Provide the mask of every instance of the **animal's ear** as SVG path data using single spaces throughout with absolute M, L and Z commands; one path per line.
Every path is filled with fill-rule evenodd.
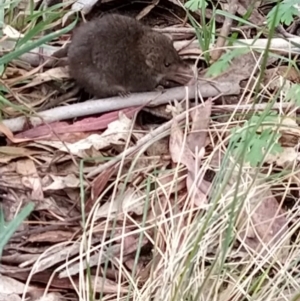
M 146 63 L 148 67 L 153 68 L 155 63 L 154 63 L 156 58 L 156 54 L 152 52 L 153 53 L 148 53 L 146 57 Z

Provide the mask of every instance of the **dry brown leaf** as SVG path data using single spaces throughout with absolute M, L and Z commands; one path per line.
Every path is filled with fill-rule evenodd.
M 140 233 L 131 234 L 129 235 L 124 235 L 131 231 L 131 230 L 126 228 L 124 229 L 116 230 L 115 233 L 115 237 L 119 237 L 120 235 L 120 238 L 115 240 L 115 241 L 120 243 L 123 248 L 123 254 L 131 254 L 131 253 L 136 251 L 138 248 L 142 248 L 144 246 L 148 243 L 148 239 L 144 236 L 140 242 Z M 117 253 L 115 256 L 119 256 Z
M 125 264 L 127 268 L 131 271 L 135 270 L 135 275 L 139 274 L 143 269 L 145 265 L 145 262 L 141 259 L 143 258 L 139 257 L 139 261 L 137 263 L 136 260 L 131 258 L 125 261 Z
M 47 210 L 52 212 L 58 216 L 65 216 L 63 217 L 72 216 L 77 216 L 78 212 L 74 207 L 70 207 L 65 201 L 58 196 L 60 195 L 54 195 L 51 197 L 45 197 L 42 202 L 38 202 L 36 205 L 35 210 L 38 211 L 43 210 Z M 77 202 L 78 200 L 78 191 L 77 193 Z
M 240 240 L 245 242 L 252 250 L 259 252 L 262 248 L 270 250 L 273 247 L 284 237 L 288 230 L 287 219 L 284 210 L 280 208 L 278 202 L 268 189 L 266 192 L 255 195 L 249 199 L 249 205 L 245 207 L 241 215 L 241 218 L 237 226 L 239 230 L 239 234 Z M 281 254 L 277 254 L 281 261 L 285 260 L 286 254 L 282 253 Z M 266 254 L 265 250 L 262 254 Z M 287 240 L 285 243 L 289 243 Z
M 124 145 L 128 138 L 132 124 L 132 120 L 128 119 L 125 115 L 121 113 L 119 119 L 109 124 L 107 130 L 102 133 L 101 135 L 97 134 L 92 134 L 83 139 L 73 143 L 69 143 L 61 141 L 56 141 L 40 140 L 35 144 L 40 144 L 50 146 L 63 152 L 70 153 L 77 156 L 81 158 L 91 157 L 92 155 L 96 156 L 100 156 L 100 153 L 95 152 L 112 145 Z M 89 153 L 94 150 L 94 153 Z
M 210 186 L 211 188 L 211 183 L 208 182 L 203 179 L 202 178 L 200 182 L 199 180 L 201 179 L 196 179 L 194 173 L 189 172 L 187 176 L 187 188 L 196 207 L 201 207 L 202 205 L 207 203 L 207 196 L 209 192 Z
M 46 136 L 49 139 L 53 140 L 57 140 L 57 134 L 63 141 L 70 142 L 69 135 L 70 137 L 70 133 L 87 132 L 106 129 L 109 124 L 114 121 L 119 119 L 120 112 L 129 118 L 130 118 L 139 111 L 141 110 L 141 107 L 130 107 L 132 108 L 127 108 L 121 111 L 116 111 L 101 115 L 100 117 L 93 117 L 85 118 L 72 124 L 65 122 L 55 122 L 45 125 L 38 126 L 34 128 L 24 131 L 15 135 L 15 138 L 26 138 L 29 140 L 36 138 L 41 138 Z M 62 137 L 61 134 L 69 134 Z M 66 137 L 67 139 L 62 139 Z M 52 133 L 55 132 L 55 135 Z
M 103 247 L 99 248 L 97 252 L 89 257 L 89 261 L 80 262 L 76 262 L 69 264 L 67 268 L 63 270 L 59 273 L 59 277 L 62 278 L 69 277 L 73 275 L 77 275 L 83 269 L 87 269 L 87 263 L 89 267 L 99 266 L 101 264 L 107 261 L 107 258 L 116 257 L 119 261 L 122 253 L 123 259 L 124 260 L 128 259 L 125 257 L 130 254 L 137 249 L 139 245 L 144 245 L 147 241 L 144 236 L 141 243 L 140 240 L 139 234 L 136 234 L 136 239 L 131 241 L 132 245 L 130 245 L 128 249 L 121 249 L 123 246 L 120 244 L 114 244 L 107 248 L 107 245 L 104 249 Z M 124 229 L 125 233 L 128 232 L 127 228 Z M 101 258 L 99 258 L 99 254 L 102 254 Z
M 268 69 L 266 69 L 264 73 L 265 74 L 264 79 L 264 84 L 269 87 L 267 88 L 273 89 L 277 89 L 281 88 L 284 78 L 288 81 L 296 83 L 300 83 L 300 76 L 298 71 L 292 66 L 277 66 L 279 67 Z
M 154 156 L 161 156 L 168 155 L 169 153 L 169 142 L 168 138 L 165 138 L 161 139 L 152 144 L 147 148 L 146 153 L 149 157 Z
M 99 293 L 101 292 L 106 293 L 115 293 L 119 292 L 123 294 L 125 294 L 129 292 L 128 289 L 117 283 L 108 279 L 98 276 L 91 276 L 91 282 L 92 280 L 94 290 Z M 88 288 L 88 286 L 85 287 Z
M 164 191 L 169 195 L 177 191 L 182 191 L 185 187 L 186 189 L 186 179 L 185 181 L 186 175 L 186 171 L 184 170 L 180 170 L 175 174 L 174 175 L 174 170 L 170 169 L 172 170 L 164 170 L 156 179 L 157 184 L 158 182 L 158 186 L 156 190 L 156 193 L 160 195 L 164 193 Z M 163 191 L 161 191 L 162 189 L 163 187 Z
M 149 278 L 151 274 L 152 271 L 156 269 L 161 259 L 161 255 L 160 253 L 156 253 L 152 261 L 151 261 L 142 269 L 141 270 L 138 275 L 139 276 L 139 280 L 141 283 L 145 283 Z
M 277 71 L 278 74 L 283 77 L 292 82 L 296 83 L 300 83 L 300 76 L 298 70 L 293 66 L 278 66 Z M 269 70 L 268 68 L 265 72 Z
M 170 151 L 171 156 L 174 163 L 179 163 L 179 162 L 183 164 L 187 167 L 188 170 L 193 170 L 194 168 L 194 160 L 193 155 L 191 151 L 187 146 L 182 132 L 176 119 L 174 119 L 171 128 L 171 132 L 169 145 Z
M 296 121 L 296 118 L 293 118 L 285 116 L 278 116 L 274 123 L 275 124 L 265 124 L 259 127 L 257 131 L 259 132 L 264 130 L 267 129 L 271 129 L 276 132 L 280 132 L 281 136 L 279 140 L 282 146 L 293 147 L 298 145 L 298 138 L 300 135 L 300 128 Z
M 41 152 L 37 151 L 30 150 L 26 148 L 18 146 L 19 147 L 11 146 L 1 146 L 0 149 L 0 163 L 7 163 L 14 159 L 25 157 L 31 158 L 34 154 L 37 154 Z
M 215 80 L 213 81 L 218 82 L 231 81 L 232 83 L 237 82 L 239 82 L 243 80 L 248 80 L 251 76 L 253 72 L 253 70 L 259 66 L 258 62 L 261 58 L 257 53 L 253 52 L 248 52 L 250 53 L 243 54 L 235 57 L 232 61 L 229 68 L 223 73 L 213 79 Z M 268 66 L 273 62 L 276 60 L 272 57 L 268 58 L 267 66 Z
M 15 143 L 18 143 L 28 141 L 28 139 L 20 138 L 15 138 L 13 134 L 10 129 L 8 129 L 1 121 L 0 123 L 0 132 L 4 134 L 9 140 Z
M 126 181 L 128 184 L 134 182 L 140 174 L 141 173 L 145 175 L 146 175 L 153 172 L 153 170 L 160 170 L 158 169 L 164 170 L 166 166 L 170 165 L 169 158 L 163 158 L 156 156 L 152 157 L 144 156 L 138 156 L 140 157 L 135 157 L 132 159 L 126 160 L 127 163 L 124 164 L 121 171 L 121 175 L 126 177 Z M 119 150 L 119 153 L 123 151 L 122 147 L 116 148 L 114 145 L 114 148 Z
M 69 241 L 74 235 L 74 233 L 72 232 L 64 231 L 60 231 L 56 230 L 58 231 L 49 231 L 42 233 L 31 235 L 27 238 L 28 242 L 60 242 Z
M 40 178 L 39 177 L 35 164 L 32 160 L 28 159 L 24 159 L 22 160 L 18 160 L 16 164 L 16 172 L 22 176 L 22 182 L 24 186 L 31 189 L 32 190 L 31 195 L 31 199 L 34 200 L 40 200 L 44 199 L 44 196 Z
M 173 162 L 176 163 L 180 162 L 185 165 L 188 171 L 186 182 L 186 186 L 193 201 L 196 206 L 200 206 L 207 203 L 206 192 L 207 188 L 207 184 L 202 181 L 202 177 L 199 173 L 199 168 L 201 160 L 204 154 L 204 146 L 197 143 L 205 143 L 204 135 L 201 135 L 201 139 L 195 142 L 191 142 L 193 147 L 198 150 L 198 154 L 196 154 L 197 160 L 196 162 L 192 152 L 184 140 L 183 134 L 176 121 L 174 120 L 171 128 L 170 145 L 170 151 Z M 207 120 L 203 123 L 198 119 L 201 118 L 201 108 L 198 108 L 199 112 L 194 115 L 194 128 L 199 128 L 203 126 L 207 126 L 208 124 Z M 206 113 L 206 115 L 210 115 L 210 105 L 208 105 Z M 203 182 L 204 189 L 201 187 Z
M 124 212 L 129 213 L 135 213 L 142 216 L 144 208 L 145 195 L 143 192 L 139 191 L 134 188 L 129 187 L 125 192 L 121 188 L 118 193 L 114 200 L 106 202 L 98 209 L 96 214 L 97 218 L 102 218 L 113 219 L 122 213 L 122 217 Z
M 12 67 L 7 66 L 5 70 L 5 72 L 6 73 L 2 74 L 2 79 L 13 78 L 17 76 L 21 76 L 26 74 L 27 72 L 23 69 Z
M 15 186 L 14 188 L 13 186 L 13 190 L 8 190 L 8 192 L 2 194 L 3 199 L 2 204 L 2 210 L 3 210 L 6 221 L 10 221 L 14 219 L 16 215 L 24 205 L 28 203 L 29 199 L 28 200 L 28 196 L 24 195 L 24 191 L 21 195 L 18 191 Z M 22 223 L 18 228 L 19 231 L 25 230 L 29 227 L 26 223 Z M 2 178 L 1 181 L 2 183 Z
M 32 301 L 61 301 L 65 299 L 62 295 L 57 292 L 53 292 L 46 294 L 46 295 Z
M 0 301 L 20 301 L 22 300 L 20 296 L 16 294 L 11 294 L 9 295 L 0 293 Z
M 288 244 L 290 238 L 285 236 L 288 230 L 286 215 L 285 211 L 281 207 L 273 195 L 265 180 L 265 175 L 257 175 L 257 170 L 245 166 L 241 171 L 239 166 L 233 159 L 226 162 L 228 170 L 232 170 L 232 173 L 228 181 L 226 186 L 222 191 L 222 195 L 226 197 L 226 204 L 232 203 L 236 189 L 238 189 L 238 197 L 245 198 L 242 210 L 236 225 L 238 232 L 238 238 L 242 243 L 243 249 L 250 247 L 254 253 L 262 251 L 261 255 L 266 255 L 268 250 L 272 249 L 268 255 L 275 254 L 280 261 L 284 260 L 286 254 L 284 253 L 288 248 L 282 248 L 283 251 L 279 254 L 276 254 L 275 248 Z M 240 183 L 239 187 L 236 187 L 237 183 Z
M 87 200 L 86 205 L 86 211 L 89 212 L 93 206 L 95 202 L 98 198 L 106 186 L 111 177 L 115 172 L 115 168 L 113 167 L 112 167 L 99 174 L 93 181 L 91 187 L 92 190 L 90 198 Z
M 45 191 L 50 190 L 59 190 L 67 188 L 79 188 L 80 186 L 80 180 L 73 174 L 69 174 L 65 176 L 57 176 L 50 174 L 49 173 L 46 177 L 48 178 L 48 181 L 47 181 L 49 184 L 48 185 L 43 187 L 44 192 Z M 46 180 L 44 176 L 43 180 L 43 184 L 45 180 Z M 83 185 L 86 186 L 86 184 L 84 181 Z M 52 182 L 50 183 L 49 183 L 50 181 Z
M 69 76 L 68 67 L 66 66 L 64 67 L 59 67 L 48 69 L 47 71 L 40 73 L 36 73 L 31 81 L 31 82 L 26 85 L 22 86 L 22 90 L 26 88 L 33 87 L 46 82 L 53 80 L 61 80 L 69 78 Z
M 295 162 L 300 160 L 300 156 L 298 151 L 296 151 L 294 147 L 285 147 L 282 152 L 274 154 L 269 153 L 266 155 L 265 162 L 270 164 L 275 163 L 277 166 L 286 167 L 290 165 L 293 165 Z
M 33 267 L 32 272 L 34 274 L 44 271 L 53 266 L 77 254 L 78 254 L 79 248 L 78 244 L 74 243 L 72 245 L 68 246 L 65 244 L 58 244 L 56 245 L 52 248 L 48 249 L 46 253 L 44 253 L 42 257 L 39 257 L 39 259 L 38 264 Z M 28 260 L 27 262 L 23 262 L 20 266 L 21 268 L 24 267 L 30 266 L 37 261 L 36 260 L 35 258 L 32 260 Z
M 124 194 L 123 191 L 119 191 L 119 193 L 116 198 L 119 199 L 119 202 L 122 202 L 122 206 L 123 212 L 132 213 L 134 213 L 138 215 L 142 215 L 144 211 L 145 193 L 135 188 L 128 187 L 128 190 L 127 188 Z
M 193 153 L 195 154 L 195 149 L 199 152 L 202 147 L 205 147 L 206 144 L 207 132 L 209 125 L 211 113 L 212 106 L 212 102 L 211 99 L 210 99 L 205 102 L 204 106 L 199 107 L 198 109 L 194 110 L 191 112 L 192 122 L 191 132 L 189 134 L 187 140 L 188 146 Z
M 141 20 L 144 17 L 151 12 L 151 11 L 159 2 L 159 0 L 153 0 L 151 4 L 146 6 L 137 16 L 136 18 L 137 20 Z
M 10 85 L 16 84 L 17 83 L 24 82 L 31 79 L 33 75 L 40 71 L 47 63 L 46 59 L 45 62 L 39 64 L 36 68 L 32 69 L 31 70 L 27 72 L 22 74 L 23 75 L 15 78 L 14 78 L 6 80 L 6 83 Z M 23 87 L 22 85 L 21 87 L 16 90 L 20 91 L 24 88 Z M 13 46 L 12 44 L 11 46 Z
M 251 14 L 248 18 L 248 21 L 254 24 L 261 25 L 265 22 L 265 20 L 264 16 L 261 15 L 257 9 L 259 6 L 261 2 L 261 0 L 239 0 L 238 3 L 238 8 L 237 10 L 238 14 L 243 16 L 244 15 L 248 13 L 249 9 L 250 6 L 251 8 L 254 4 L 254 9 L 251 9 Z M 228 10 L 228 6 L 230 6 L 231 1 L 229 1 L 224 3 L 222 2 L 221 1 L 222 7 L 223 9 Z
M 23 293 L 26 285 L 14 279 L 0 274 L 0 293 L 3 294 L 7 295 L 14 294 L 21 294 Z M 26 287 L 27 291 L 33 290 L 32 289 L 32 287 L 28 286 L 30 287 Z

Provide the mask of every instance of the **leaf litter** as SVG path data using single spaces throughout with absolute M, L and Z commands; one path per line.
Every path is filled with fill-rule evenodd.
M 162 299 L 200 297 L 210 301 L 218 295 L 230 299 L 244 298 L 252 279 L 262 279 L 260 274 L 268 275 L 257 291 L 265 292 L 275 282 L 282 283 L 295 275 L 289 270 L 299 254 L 297 246 L 299 181 L 297 168 L 299 164 L 297 109 L 298 98 L 288 90 L 300 81 L 296 69 L 283 65 L 273 68 L 279 57 L 269 56 L 260 89 L 264 104 L 276 97 L 280 107 L 275 114 L 267 111 L 265 120 L 262 112 L 255 112 L 255 91 L 263 56 L 261 52 L 238 51 L 225 54 L 208 69 L 201 63 L 201 75 L 215 75 L 207 80 L 217 87 L 220 82 L 240 83 L 248 79 L 245 90 L 236 95 L 213 95 L 203 103 L 191 102 L 186 111 L 178 109 L 180 99 L 171 99 L 162 107 L 163 113 L 146 122 L 148 110 L 142 111 L 144 105 L 108 111 L 103 114 L 62 120 L 37 126 L 27 122 L 21 131 L 15 131 L 1 123 L 0 131 L 7 138 L 0 141 L 0 175 L 1 205 L 6 223 L 13 220 L 20 209 L 30 202 L 35 204 L 34 211 L 18 229 L 4 248 L 0 266 L 0 300 L 22 300 L 30 295 L 31 300 L 62 300 L 69 295 L 78 300 L 87 300 L 90 293 L 110 299 L 121 299 L 128 295 L 135 299 Z M 35 111 L 64 94 L 69 78 L 66 66 L 51 66 L 42 60 L 36 65 L 23 55 L 23 62 L 14 60 L 7 67 L 1 79 L 6 102 L 2 104 L 3 119 L 24 116 L 29 119 Z M 221 4 L 222 9 L 244 15 L 252 1 L 234 1 L 227 4 Z M 194 36 L 194 29 L 188 25 L 173 26 L 169 16 L 170 23 L 163 27 L 181 37 Z M 186 45 L 179 52 L 187 58 L 196 58 L 201 51 L 197 45 L 184 41 Z M 296 294 L 295 284 L 286 283 L 281 292 L 272 292 L 272 300 Z M 266 18 L 259 10 L 256 3 L 248 20 L 254 24 L 263 24 Z M 140 10 L 140 18 L 145 20 L 157 10 L 158 0 Z M 232 96 L 239 100 L 232 104 L 229 114 L 224 112 L 224 103 Z M 19 32 L 11 25 L 3 31 L 6 36 L 19 36 Z M 61 107 L 67 111 L 72 108 L 71 99 L 66 99 Z M 94 3 L 86 2 L 81 9 L 88 12 Z M 252 110 L 257 114 L 256 123 L 250 123 Z M 285 277 L 281 278 L 272 269 L 282 271 Z M 247 107 L 242 113 L 237 110 L 241 104 Z M 66 13 L 62 21 L 67 22 L 71 15 Z M 170 5 L 182 7 L 178 2 L 170 1 Z M 206 8 L 207 17 L 212 14 L 211 7 Z M 224 27 L 231 23 L 223 22 Z M 169 119 L 161 122 L 159 118 Z

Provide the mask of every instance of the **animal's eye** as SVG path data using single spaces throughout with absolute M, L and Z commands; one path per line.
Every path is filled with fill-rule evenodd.
M 165 62 L 164 66 L 165 64 L 165 68 L 166 66 L 168 68 L 171 64 L 169 62 Z

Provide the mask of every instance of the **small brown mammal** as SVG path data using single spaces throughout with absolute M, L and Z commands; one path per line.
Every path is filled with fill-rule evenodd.
M 130 17 L 116 14 L 109 14 L 93 20 L 82 25 L 74 32 L 68 53 L 70 75 L 77 81 L 77 83 L 87 91 L 97 97 L 102 98 L 118 95 L 125 95 L 131 92 L 153 91 L 159 84 L 163 84 L 167 81 L 174 81 L 181 84 L 187 84 L 193 75 L 191 67 L 182 61 L 174 48 L 171 40 L 164 35 L 153 30 Z

